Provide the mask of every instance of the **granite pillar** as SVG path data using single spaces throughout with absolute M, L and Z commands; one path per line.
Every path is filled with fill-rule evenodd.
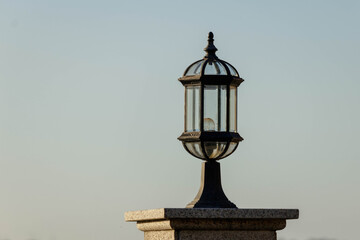
M 164 208 L 162 209 L 156 209 L 139 211 L 125 212 L 125 220 L 129 222 L 137 222 L 137 226 L 139 230 L 144 231 L 144 239 L 147 240 L 277 240 L 276 231 L 285 228 L 287 219 L 297 219 L 300 212 L 296 209 L 252 209 L 218 208 Z

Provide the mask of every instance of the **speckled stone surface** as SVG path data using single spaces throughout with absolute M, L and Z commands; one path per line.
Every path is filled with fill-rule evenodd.
M 152 220 L 175 219 L 206 219 L 211 218 L 242 219 L 296 219 L 299 217 L 299 213 L 298 209 L 245 209 L 209 208 L 167 208 L 155 209 L 137 211 L 125 212 L 125 221 L 141 221 Z
M 156 209 L 139 211 L 125 212 L 125 221 L 135 221 L 139 230 L 144 231 L 145 240 L 226 240 L 276 240 L 276 231 L 285 228 L 287 219 L 298 219 L 299 211 L 295 209 L 213 209 L 166 208 L 162 209 Z
M 170 231 L 146 231 L 144 234 L 144 240 L 179 240 L 177 232 L 173 230 L 168 230 Z
M 261 230 L 274 231 L 284 229 L 286 225 L 286 220 L 281 219 L 263 220 L 252 220 L 230 219 L 174 219 L 170 220 L 143 221 L 137 222 L 137 228 L 142 231 L 153 231 L 176 230 L 244 230 L 248 231 Z
M 271 231 L 200 231 L 186 230 L 184 231 L 153 231 L 145 232 L 144 236 L 144 240 L 276 240 L 276 233 Z
M 175 240 L 276 240 L 276 234 L 275 232 L 265 231 L 200 231 L 182 231 L 178 234 L 178 238 Z M 156 239 L 148 239 L 151 240 L 158 240 Z

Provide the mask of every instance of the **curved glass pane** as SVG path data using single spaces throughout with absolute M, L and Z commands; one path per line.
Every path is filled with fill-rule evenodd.
M 233 86 L 230 86 L 230 110 L 229 115 L 230 119 L 229 123 L 229 131 L 232 132 L 237 132 L 237 87 Z
M 205 75 L 227 75 L 226 69 L 225 68 L 221 63 L 214 60 L 215 61 L 210 61 L 206 64 L 204 72 Z
M 187 86 L 185 89 L 185 131 L 188 132 L 196 131 L 200 131 L 200 86 Z
M 229 69 L 231 75 L 234 76 L 238 77 L 239 76 L 235 68 L 230 65 L 231 64 L 226 63 L 226 64 Z
M 230 144 L 226 152 L 222 157 L 221 155 L 221 159 L 222 159 L 228 156 L 234 152 L 238 144 L 238 142 L 230 142 Z
M 219 157 L 224 151 L 226 147 L 226 142 L 204 142 L 204 149 L 205 153 L 209 159 L 215 159 Z
M 201 149 L 201 145 L 200 142 L 187 142 L 183 143 L 186 147 L 189 152 L 194 156 L 202 159 L 206 159 L 205 158 L 203 154 Z
M 204 131 L 226 131 L 226 85 L 205 85 L 204 88 Z
M 184 75 L 185 76 L 187 76 L 200 75 L 202 66 L 205 60 L 200 60 L 196 62 L 191 65 Z

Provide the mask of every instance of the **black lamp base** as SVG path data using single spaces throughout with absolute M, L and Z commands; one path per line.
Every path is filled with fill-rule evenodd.
M 194 200 L 187 205 L 186 208 L 237 208 L 236 205 L 230 202 L 223 191 L 221 184 L 220 163 L 213 161 L 203 162 L 202 164 L 201 185 L 198 193 Z

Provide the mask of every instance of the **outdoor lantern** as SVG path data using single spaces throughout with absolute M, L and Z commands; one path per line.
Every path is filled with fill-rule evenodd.
M 243 140 L 237 131 L 237 89 L 240 83 L 244 81 L 239 75 L 236 69 L 230 64 L 218 58 L 215 53 L 217 49 L 214 45 L 213 33 L 210 32 L 208 38 L 208 46 L 203 50 L 207 53 L 204 58 L 193 63 L 186 69 L 183 75 L 179 80 L 185 86 L 185 118 L 184 131 L 178 139 L 182 142 L 185 149 L 193 156 L 206 161 L 203 165 L 202 182 L 202 186 L 196 199 L 186 207 L 236 207 L 233 203 L 229 202 L 222 190 L 220 180 L 220 165 L 215 161 L 225 158 L 235 151 L 239 142 Z M 207 187 L 211 193 L 211 196 L 204 194 Z M 209 177 L 212 183 L 205 180 Z

